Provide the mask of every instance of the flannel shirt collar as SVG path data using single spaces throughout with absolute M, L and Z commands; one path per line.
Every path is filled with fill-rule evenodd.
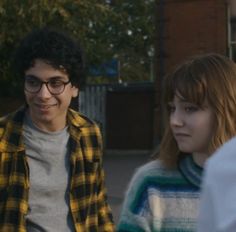
M 25 150 L 25 147 L 23 143 L 23 125 L 25 114 L 27 110 L 27 105 L 23 105 L 25 106 L 20 107 L 15 113 L 5 116 L 0 119 L 0 152 L 19 152 Z M 89 123 L 84 116 L 80 114 L 80 117 L 78 117 L 78 113 L 72 109 L 68 109 L 67 120 L 70 130 L 74 130 L 76 127 L 78 131 L 79 130 L 84 127 L 89 127 Z
M 78 128 L 86 127 L 90 127 L 91 125 L 90 121 L 87 117 L 80 113 L 80 117 L 78 117 L 78 112 L 73 110 L 69 108 L 68 110 L 67 117 L 67 122 L 69 125 L 70 126 L 74 126 Z

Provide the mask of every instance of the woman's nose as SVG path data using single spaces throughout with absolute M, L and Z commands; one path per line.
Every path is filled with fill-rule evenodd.
M 176 127 L 185 125 L 184 124 L 184 118 L 182 114 L 179 110 L 176 110 L 170 114 L 170 125 Z

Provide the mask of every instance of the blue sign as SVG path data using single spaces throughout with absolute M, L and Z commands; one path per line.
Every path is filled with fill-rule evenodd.
M 90 67 L 89 70 L 89 75 L 94 76 L 99 76 L 114 77 L 118 77 L 119 75 L 119 64 L 117 59 L 112 59 L 112 60 L 105 62 L 100 65 L 95 65 Z

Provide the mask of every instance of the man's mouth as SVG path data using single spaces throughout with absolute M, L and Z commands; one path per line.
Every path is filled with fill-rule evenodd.
M 51 105 L 47 104 L 48 105 L 42 104 L 36 104 L 37 107 L 41 109 L 46 110 L 54 106 L 56 105 L 54 104 L 49 104 Z

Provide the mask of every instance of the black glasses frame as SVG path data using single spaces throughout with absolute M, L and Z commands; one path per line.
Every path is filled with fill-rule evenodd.
M 26 84 L 27 78 L 25 81 L 24 89 L 28 92 L 34 94 L 35 94 L 39 93 L 43 85 L 44 84 L 45 84 L 47 88 L 50 93 L 50 94 L 55 95 L 59 95 L 64 92 L 65 88 L 65 86 L 71 82 L 69 79 L 67 82 L 64 82 L 60 80 L 60 81 L 63 85 L 63 89 L 59 92 L 58 93 L 54 93 L 51 91 L 49 86 L 48 85 L 51 81 L 52 80 L 46 81 L 42 81 L 38 79 L 37 80 L 40 84 L 39 89 L 36 91 L 32 91 L 26 88 Z

